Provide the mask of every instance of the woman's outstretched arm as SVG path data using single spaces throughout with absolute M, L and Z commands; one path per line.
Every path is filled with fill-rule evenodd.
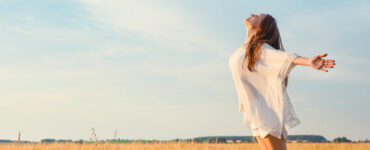
M 303 65 L 312 67 L 313 69 L 320 70 L 326 72 L 328 72 L 328 70 L 322 68 L 334 68 L 335 62 L 335 60 L 331 59 L 322 59 L 322 58 L 327 56 L 327 53 L 325 53 L 320 55 L 319 55 L 309 58 L 301 56 L 296 57 L 296 58 L 297 59 L 293 60 L 293 64 L 299 65 Z

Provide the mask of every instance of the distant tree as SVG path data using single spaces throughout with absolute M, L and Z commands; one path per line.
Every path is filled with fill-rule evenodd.
M 15 141 L 9 140 L 0 140 L 0 143 L 11 143 Z
M 58 139 L 60 140 L 56 140 L 56 142 L 64 143 L 68 142 L 72 142 L 74 141 L 70 140 Z
M 84 142 L 83 139 L 79 139 L 81 140 L 76 141 L 77 143 L 82 144 Z
M 55 139 L 42 139 L 41 142 L 44 143 L 52 143 L 56 141 Z
M 338 137 L 334 139 L 333 138 L 333 142 L 341 143 L 344 142 L 351 142 L 351 140 L 350 140 L 345 137 Z
M 287 139 L 289 140 L 293 140 L 299 142 L 306 141 L 304 140 L 311 142 L 327 142 L 326 138 L 320 135 L 288 135 Z

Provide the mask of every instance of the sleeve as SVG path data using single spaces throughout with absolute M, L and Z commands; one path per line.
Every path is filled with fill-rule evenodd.
M 293 62 L 299 55 L 297 53 L 291 52 L 284 52 L 286 56 L 284 57 L 286 57 L 281 67 L 280 74 L 279 72 L 279 77 L 285 78 L 287 75 L 288 77 L 292 69 L 296 66 Z
M 232 61 L 233 61 L 231 56 L 229 60 L 229 67 L 232 75 L 232 79 L 234 83 L 234 87 L 235 87 L 238 99 L 238 111 L 240 112 L 244 112 L 245 110 L 245 108 L 242 98 L 243 97 L 241 93 L 242 91 L 240 90 L 241 86 L 240 83 L 240 79 L 235 69 L 236 69 Z
M 268 64 L 272 74 L 281 78 L 286 78 L 284 77 L 289 76 L 290 72 L 290 71 L 297 65 L 293 64 L 294 59 L 299 56 L 297 53 L 291 52 L 287 52 L 279 50 L 270 50 L 268 55 L 270 60 L 268 60 L 269 64 Z

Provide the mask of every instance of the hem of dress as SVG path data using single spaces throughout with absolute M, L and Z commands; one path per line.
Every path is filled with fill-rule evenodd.
M 286 140 L 287 142 L 287 139 L 288 133 L 286 129 L 282 129 L 281 133 L 279 134 L 281 135 L 277 135 L 276 132 L 277 131 L 268 131 L 255 128 L 255 129 L 250 130 L 252 131 L 252 135 L 255 136 L 260 136 L 261 138 L 265 138 L 269 133 L 272 137 L 273 136 L 279 139 L 283 138 L 285 142 Z

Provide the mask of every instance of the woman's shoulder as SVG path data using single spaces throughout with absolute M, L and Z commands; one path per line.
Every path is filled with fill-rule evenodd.
M 272 46 L 269 44 L 268 43 L 264 43 L 261 47 L 263 50 L 269 53 L 278 53 L 276 54 L 288 53 L 283 50 L 277 49 Z
M 271 46 L 271 45 L 267 43 L 263 43 L 261 47 L 262 49 L 267 50 L 273 50 L 278 51 L 278 50 Z
M 298 54 L 297 53 L 283 50 L 277 49 L 273 47 L 267 43 L 264 43 L 263 45 L 262 52 L 263 54 L 262 55 L 268 56 L 281 57 L 285 57 L 289 56 L 293 57 L 294 54 L 294 56 L 298 56 Z
M 242 46 L 240 47 L 235 49 L 235 50 L 229 57 L 229 63 L 232 63 L 230 62 L 235 61 L 240 59 L 241 58 L 238 58 L 242 56 L 244 51 L 243 52 L 243 47 Z
M 263 56 L 274 55 L 272 54 L 278 53 L 279 50 L 276 49 L 267 43 L 263 43 L 260 49 L 260 54 Z

